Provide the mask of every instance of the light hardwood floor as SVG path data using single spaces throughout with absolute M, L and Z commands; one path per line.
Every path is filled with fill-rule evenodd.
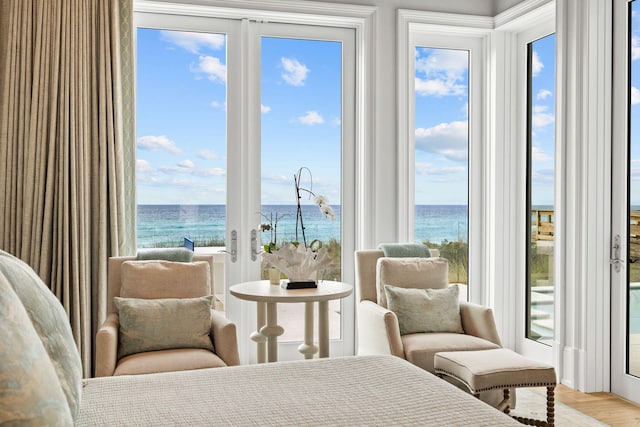
M 555 395 L 557 401 L 583 413 L 597 419 L 602 422 L 612 426 L 640 426 L 640 406 L 630 402 L 610 393 L 583 393 L 575 391 L 563 385 L 559 385 L 556 389 Z

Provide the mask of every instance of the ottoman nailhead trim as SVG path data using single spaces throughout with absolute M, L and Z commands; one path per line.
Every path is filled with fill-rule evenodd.
M 481 389 L 473 390 L 469 384 L 458 376 L 452 373 L 439 368 L 434 371 L 439 374 L 443 374 L 456 379 L 465 385 L 471 392 L 476 393 L 492 390 L 509 388 L 530 387 L 543 387 L 556 386 L 556 382 L 551 383 L 549 382 L 541 382 L 521 383 L 517 383 L 501 384 L 483 388 Z

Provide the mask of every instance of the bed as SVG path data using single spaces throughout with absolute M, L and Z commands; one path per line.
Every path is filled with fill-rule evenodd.
M 84 381 L 77 426 L 149 426 L 168 425 L 201 426 L 301 425 L 344 426 L 372 425 L 435 426 L 501 426 L 520 425 L 515 420 L 431 374 L 399 358 L 392 356 L 355 356 L 329 359 L 318 359 L 146 375 L 97 378 Z
M 215 368 L 163 373 L 83 379 L 81 359 L 64 308 L 31 268 L 16 258 L 0 250 L 0 343 L 0 424 L 28 426 L 189 426 L 312 425 L 321 426 L 395 425 L 500 426 L 519 425 L 515 420 L 429 373 L 395 356 L 358 356 Z

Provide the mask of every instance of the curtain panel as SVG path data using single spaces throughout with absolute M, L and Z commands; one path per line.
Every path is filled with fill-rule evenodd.
M 0 12 L 0 247 L 29 263 L 59 299 L 67 312 L 83 362 L 85 376 L 91 376 L 95 333 L 98 325 L 106 316 L 107 257 L 126 253 L 125 200 L 123 154 L 122 52 L 131 53 L 132 47 L 121 47 L 121 27 L 123 18 L 129 30 L 127 43 L 131 43 L 131 0 L 1 0 Z

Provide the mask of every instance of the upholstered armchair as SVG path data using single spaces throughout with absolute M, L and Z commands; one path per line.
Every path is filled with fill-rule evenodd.
M 448 287 L 448 263 L 442 258 L 386 258 L 381 250 L 363 250 L 355 252 L 358 341 L 358 354 L 391 354 L 402 358 L 430 372 L 434 373 L 434 356 L 436 352 L 491 349 L 502 347 L 491 309 L 463 301 L 459 302 L 461 322 L 463 333 L 435 332 L 401 334 L 397 314 L 387 308 L 383 285 L 389 284 L 406 288 L 444 288 Z
M 213 277 L 213 256 L 194 255 L 191 263 L 161 261 L 136 261 L 136 257 L 111 257 L 108 264 L 107 318 L 98 330 L 96 340 L 96 377 L 105 376 L 139 374 L 230 366 L 239 364 L 239 358 L 235 325 L 220 313 L 212 309 Z M 143 324 L 149 317 L 155 321 Z M 157 311 L 161 305 L 163 311 Z

